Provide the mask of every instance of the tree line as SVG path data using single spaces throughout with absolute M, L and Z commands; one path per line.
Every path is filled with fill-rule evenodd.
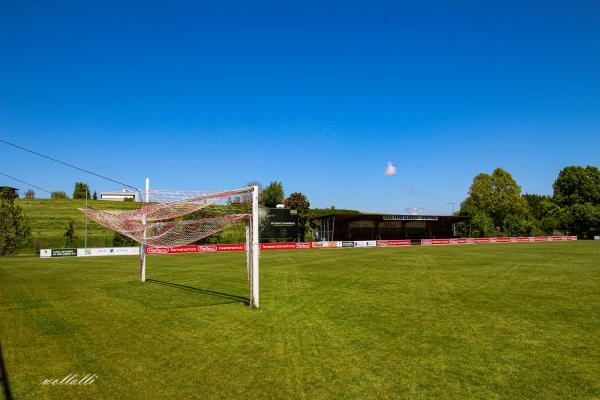
M 73 191 L 72 195 L 72 199 L 81 199 L 96 200 L 98 199 L 96 191 L 91 192 L 88 184 L 83 182 L 75 182 Z M 63 191 L 54 191 L 50 194 L 52 199 L 69 199 L 68 195 Z
M 96 191 L 91 192 L 87 183 L 81 182 L 75 182 L 73 191 L 72 195 L 72 199 L 83 199 L 96 200 L 98 199 Z M 51 199 L 68 199 L 69 197 L 65 191 L 51 191 Z M 36 198 L 36 192 L 30 188 L 25 192 L 24 197 L 26 199 L 32 199 Z
M 490 174 L 482 173 L 475 176 L 467 197 L 461 204 L 460 210 L 456 214 L 471 217 L 470 223 L 466 225 L 464 234 L 483 237 L 500 235 L 513 236 L 527 236 L 560 234 L 567 233 L 576 235 L 582 238 L 591 238 L 600 233 L 600 172 L 596 166 L 567 166 L 560 171 L 553 185 L 553 195 L 521 194 L 521 188 L 510 173 L 501 168 L 497 168 Z

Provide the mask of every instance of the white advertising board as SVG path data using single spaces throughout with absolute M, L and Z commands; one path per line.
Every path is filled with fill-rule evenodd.
M 377 242 L 374 240 L 370 241 L 355 241 L 354 243 L 354 247 L 375 247 L 377 246 Z
M 65 257 L 71 257 L 75 256 L 79 257 L 92 256 L 109 256 L 132 255 L 140 255 L 140 247 L 114 247 L 110 248 L 90 248 L 66 249 L 40 249 L 40 258 Z
M 110 256 L 133 255 L 140 255 L 140 247 L 113 247 L 109 248 L 77 248 L 77 257 L 94 256 Z

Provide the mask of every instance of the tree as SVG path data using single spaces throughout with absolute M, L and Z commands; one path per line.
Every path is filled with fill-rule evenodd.
M 527 210 L 525 214 L 525 218 L 520 218 L 523 230 L 528 232 L 527 235 L 553 235 L 555 230 L 560 227 L 560 221 L 561 209 L 554 202 L 551 196 L 545 195 L 525 194 L 521 197 L 527 202 Z M 513 228 L 507 230 L 514 230 L 514 221 L 511 221 Z
M 526 211 L 526 201 L 520 196 L 521 188 L 512 177 L 511 174 L 501 168 L 496 168 L 491 175 L 484 173 L 477 175 L 474 179 L 469 191 L 469 197 L 461 203 L 460 215 L 467 215 L 474 216 L 479 213 L 483 213 L 492 219 L 494 226 L 502 227 L 505 216 L 516 214 L 524 214 Z
M 540 234 L 540 224 L 531 214 L 527 215 L 513 214 L 506 216 L 503 222 L 504 232 L 509 236 L 536 236 Z
M 469 190 L 469 196 L 461 205 L 461 210 L 464 209 L 471 214 L 475 214 L 478 211 L 482 211 L 489 214 L 494 210 L 493 200 L 494 194 L 491 174 L 483 173 L 476 175 Z
M 595 206 L 589 203 L 584 204 L 575 204 L 566 208 L 567 218 L 568 222 L 567 223 L 571 231 L 579 235 L 579 236 L 591 238 L 594 234 L 600 230 L 600 206 Z
M 583 237 L 592 236 L 600 230 L 600 171 L 597 167 L 591 166 L 584 167 L 578 166 L 569 166 L 562 169 L 553 185 L 554 192 L 553 199 L 555 204 L 561 208 L 560 213 L 560 226 L 567 229 L 573 233 Z
M 554 231 L 558 229 L 561 225 L 561 221 L 559 217 L 552 215 L 548 215 L 540 220 L 540 229 L 543 234 L 548 235 L 554 235 Z
M 260 203 L 265 207 L 276 207 L 277 204 L 282 204 L 285 198 L 283 184 L 280 182 L 273 181 L 260 193 Z
M 98 200 L 97 194 L 95 190 L 93 193 L 92 199 L 94 200 Z
M 298 224 L 299 238 L 303 243 L 305 236 L 308 227 L 307 223 L 309 219 L 308 212 L 310 207 L 310 203 L 307 197 L 303 194 L 299 192 L 294 192 L 284 201 L 285 207 L 290 209 L 297 210 L 298 214 Z
M 91 198 L 91 194 L 89 190 L 89 187 L 87 183 L 80 182 L 76 182 L 74 186 L 74 189 L 72 198 L 75 199 L 86 199 L 86 195 L 88 200 Z
M 51 199 L 68 199 L 68 198 L 67 194 L 63 191 L 53 191 L 51 194 Z
M 239 195 L 241 203 L 246 204 L 251 203 L 252 201 L 252 193 L 243 193 Z M 257 186 L 258 188 L 259 204 L 260 202 L 260 198 L 262 190 L 262 184 L 256 181 L 251 181 L 245 184 L 246 187 Z
M 73 223 L 72 221 L 69 221 L 67 228 L 64 234 L 65 241 L 64 242 L 64 247 L 68 248 L 72 248 L 75 247 L 75 233 Z
M 113 247 L 129 247 L 136 246 L 137 242 L 129 237 L 120 233 L 120 232 L 115 231 L 113 236 L 113 240 L 112 241 Z
M 550 196 L 539 195 L 533 194 L 525 194 L 522 196 L 525 201 L 530 214 L 538 220 L 542 220 L 543 218 L 547 216 L 551 208 L 553 208 L 552 199 Z
M 584 167 L 578 166 L 569 166 L 562 169 L 553 185 L 554 193 L 554 201 L 561 207 L 565 207 L 572 206 L 576 204 L 584 204 L 588 203 L 596 206 L 600 206 L 600 171 L 597 167 L 591 166 Z
M 35 193 L 30 187 L 25 193 L 25 198 L 28 199 L 34 199 L 35 197 Z
M 494 223 L 491 217 L 490 217 L 484 212 L 479 211 L 474 214 L 471 219 L 470 224 L 470 236 L 481 237 L 487 237 L 495 235 Z
M 227 199 L 227 204 L 236 206 L 241 205 L 249 205 L 252 201 L 252 192 L 248 192 L 233 196 Z M 258 182 L 253 181 L 246 183 L 245 187 L 257 186 L 259 194 L 259 203 L 262 205 L 260 202 L 260 194 L 262 190 L 262 185 Z
M 13 199 L 13 200 L 19 197 L 17 192 L 13 188 L 7 187 L 0 187 L 0 199 Z
M 19 249 L 27 245 L 30 241 L 31 237 L 29 221 L 23 213 L 21 207 L 15 204 L 15 198 L 10 196 L 4 197 L 0 196 L 0 256 L 4 255 L 13 254 Z

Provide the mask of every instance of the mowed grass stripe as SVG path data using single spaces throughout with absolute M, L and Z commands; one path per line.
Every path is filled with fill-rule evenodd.
M 592 398 L 600 396 L 600 243 L 575 242 L 374 249 L 263 251 L 261 258 L 261 310 L 249 310 L 243 302 L 248 293 L 243 253 L 149 256 L 147 284 L 137 283 L 137 257 L 60 259 L 0 258 L 0 335 L 12 390 L 16 398 L 343 398 Z M 72 373 L 98 373 L 100 377 L 92 386 L 79 388 L 44 387 L 38 383 L 44 378 L 59 377 Z

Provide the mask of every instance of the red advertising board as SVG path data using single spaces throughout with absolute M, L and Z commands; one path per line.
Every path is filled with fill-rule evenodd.
M 245 250 L 245 244 L 222 244 L 218 245 L 190 245 L 170 247 L 156 248 L 146 248 L 146 254 L 175 254 L 190 253 L 213 252 L 243 251 Z
M 445 245 L 468 244 L 498 243 L 533 242 L 576 240 L 578 236 L 541 236 L 539 237 L 509 237 L 487 238 L 463 238 L 441 239 L 421 239 L 421 245 Z M 154 248 L 150 247 L 146 249 L 146 254 L 177 254 L 190 253 L 244 251 L 246 246 L 243 244 L 216 244 L 214 245 L 189 245 L 172 247 Z M 338 242 L 308 242 L 260 243 L 260 250 L 312 249 L 313 248 L 338 248 Z M 411 246 L 411 240 L 379 240 L 375 242 L 377 247 L 392 247 Z
M 313 248 L 313 242 L 284 242 L 282 243 L 264 243 L 260 244 L 260 250 L 275 250 L 296 249 L 308 249 Z
M 260 245 L 260 249 L 263 250 L 277 250 L 290 249 L 294 249 L 296 248 L 295 243 L 263 243 L 261 244 Z
M 169 248 L 153 248 L 147 247 L 146 250 L 146 254 L 169 254 Z
M 146 247 L 146 254 L 171 254 L 190 253 L 194 253 L 198 252 L 198 246 L 194 245 L 185 245 L 187 246 L 165 247 L 158 248 Z
M 169 252 L 172 253 L 183 253 L 198 252 L 198 246 L 192 245 L 186 245 L 184 246 L 178 246 L 169 248 Z
M 170 247 L 158 248 L 146 248 L 146 254 L 172 254 L 191 253 L 216 252 L 245 251 L 245 244 L 220 244 L 216 245 L 191 245 Z M 313 243 L 309 242 L 295 243 L 297 242 L 288 242 L 286 243 L 260 243 L 260 250 L 302 249 L 308 249 L 313 248 Z
M 246 244 L 220 244 L 222 245 L 217 245 L 217 252 L 236 251 L 244 251 L 246 246 L 244 245 Z
M 411 244 L 411 240 L 379 240 L 375 243 L 377 247 L 391 247 L 410 246 Z
M 219 251 L 218 249 L 218 245 L 200 245 L 196 247 L 198 247 L 198 251 L 201 252 L 215 252 Z

